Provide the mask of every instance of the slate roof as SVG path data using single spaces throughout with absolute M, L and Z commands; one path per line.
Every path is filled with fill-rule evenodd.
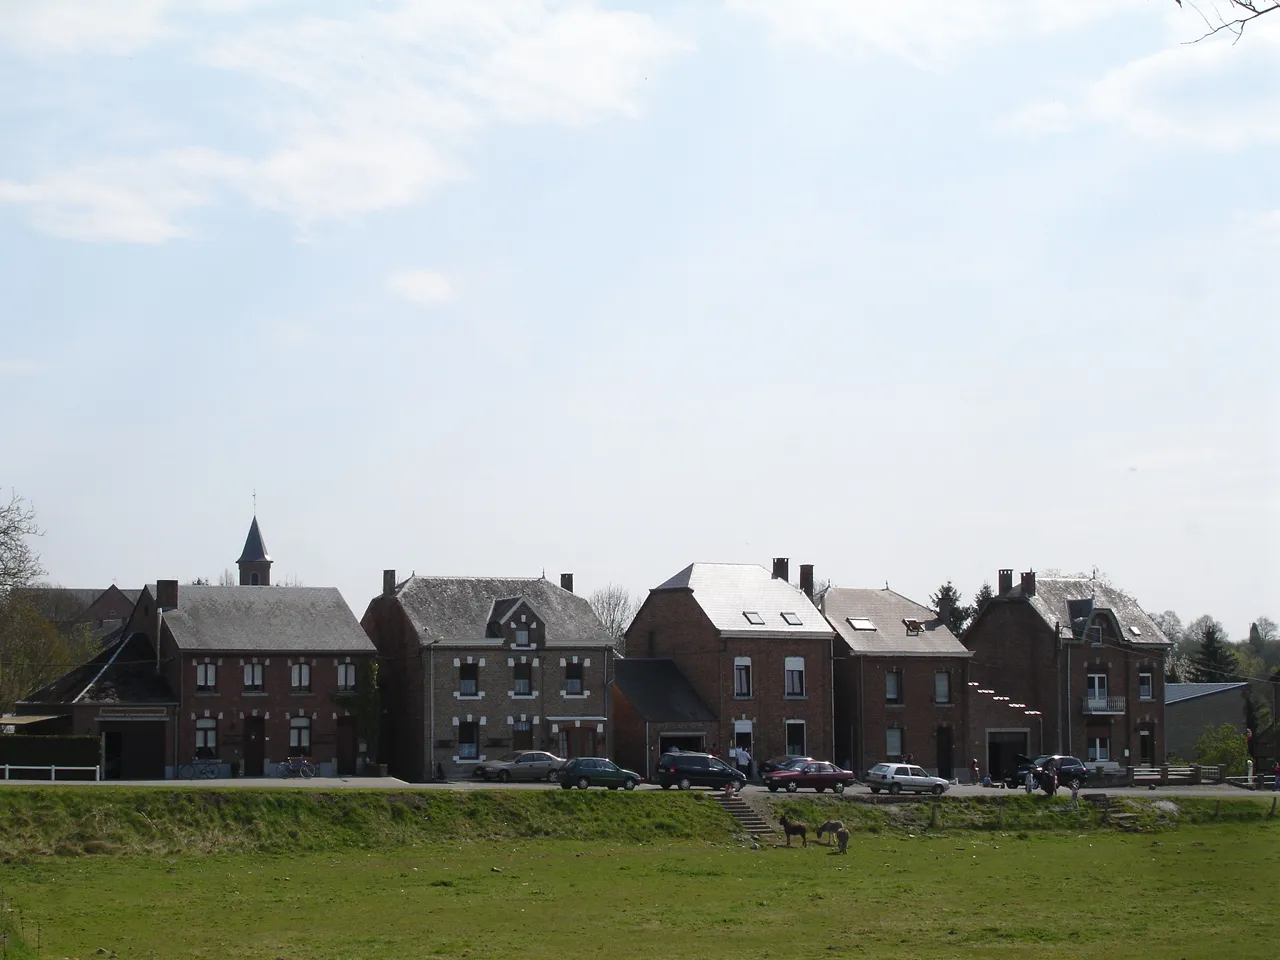
M 757 564 L 740 564 L 695 562 L 652 590 L 691 590 L 695 600 L 720 633 L 742 636 L 759 635 L 783 635 L 812 638 L 829 637 L 832 631 L 822 615 L 802 591 L 785 580 L 773 578 L 770 571 Z M 801 623 L 793 625 L 783 619 L 783 612 L 796 613 Z M 764 623 L 754 624 L 745 617 L 748 612 L 759 614 Z
M 1225 692 L 1242 690 L 1249 685 L 1245 682 L 1211 682 L 1207 683 L 1166 683 L 1165 688 L 1165 705 L 1187 701 Z
M 34 586 L 15 588 L 14 595 L 42 612 L 50 610 L 71 615 L 58 619 L 72 620 L 85 610 L 103 593 L 103 589 Z
M 619 689 L 644 720 L 651 722 L 713 722 L 717 717 L 702 700 L 672 659 L 621 659 L 615 662 L 615 680 Z
M 335 587 L 208 586 L 180 585 L 177 608 L 164 611 L 163 618 L 180 650 L 372 654 L 376 649 Z
M 971 657 L 972 653 L 959 641 L 934 611 L 889 589 L 860 589 L 830 587 L 823 596 L 823 610 L 828 620 L 853 654 L 870 656 Z M 875 630 L 856 630 L 849 622 L 849 618 L 862 618 L 870 621 Z M 909 634 L 904 619 L 914 619 L 921 623 L 922 631 L 915 635 Z
M 495 615 L 495 604 L 507 610 L 523 599 L 542 617 L 547 646 L 613 645 L 604 627 L 586 599 L 562 588 L 543 578 L 433 577 L 412 577 L 398 586 L 395 595 L 423 644 L 440 643 L 495 642 L 488 634 L 488 625 Z
M 126 640 L 120 627 L 119 636 L 91 660 L 70 671 L 49 685 L 25 697 L 20 703 L 38 705 L 82 703 L 87 704 L 172 704 L 178 701 L 168 683 L 157 669 L 155 649 L 143 634 L 134 634 Z
M 241 555 L 236 563 L 270 561 L 271 559 L 268 554 L 262 537 L 257 519 L 255 514 L 252 521 Z
M 1057 624 L 1075 624 L 1078 629 L 1083 627 L 1082 617 L 1087 611 L 1089 598 L 1096 593 L 1095 610 L 1108 610 L 1115 616 L 1125 642 L 1138 645 L 1169 646 L 1170 642 L 1134 599 L 1115 587 L 1105 583 L 1084 578 L 1053 578 L 1036 576 L 1035 595 L 1027 599 L 1051 630 Z M 1001 598 L 1023 598 L 1022 583 L 1015 583 L 1012 589 Z

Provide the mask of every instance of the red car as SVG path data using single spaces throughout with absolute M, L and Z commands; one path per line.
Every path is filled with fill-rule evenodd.
M 790 768 L 771 771 L 764 776 L 764 783 L 772 793 L 782 788 L 789 792 L 794 792 L 802 787 L 815 789 L 819 793 L 829 788 L 838 794 L 843 792 L 846 787 L 856 782 L 856 777 L 854 773 L 827 762 L 814 761 Z

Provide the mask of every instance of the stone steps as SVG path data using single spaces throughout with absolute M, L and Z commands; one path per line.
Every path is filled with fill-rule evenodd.
M 726 811 L 737 820 L 747 834 L 755 835 L 770 834 L 776 832 L 776 828 L 762 817 L 759 813 L 738 795 L 726 796 L 722 793 L 716 793 L 716 800 Z

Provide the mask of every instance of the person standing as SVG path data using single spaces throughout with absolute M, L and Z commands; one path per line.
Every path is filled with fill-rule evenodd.
M 744 775 L 749 779 L 751 778 L 751 757 L 747 748 L 743 746 L 738 748 L 738 760 L 739 768 Z
M 1280 760 L 1277 760 L 1273 769 L 1273 791 L 1280 792 Z
M 975 785 L 979 784 L 981 781 L 980 767 L 977 759 L 975 757 L 972 761 L 970 768 L 970 782 Z

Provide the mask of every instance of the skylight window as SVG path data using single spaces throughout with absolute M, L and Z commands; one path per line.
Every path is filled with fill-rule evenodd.
M 855 631 L 875 631 L 876 628 L 872 621 L 866 618 L 854 617 L 850 617 L 846 620 Z
M 923 629 L 923 624 L 918 618 L 904 618 L 902 621 L 906 628 L 908 636 L 914 636 L 920 634 Z
M 763 617 L 760 613 L 753 611 L 744 611 L 743 614 L 749 624 L 756 625 L 764 625 L 765 621 Z
M 1134 637 L 1141 636 L 1141 630 L 1135 626 L 1130 626 L 1129 629 Z
M 788 625 L 795 626 L 799 626 L 804 623 L 796 612 L 783 612 L 781 615 L 783 619 Z

